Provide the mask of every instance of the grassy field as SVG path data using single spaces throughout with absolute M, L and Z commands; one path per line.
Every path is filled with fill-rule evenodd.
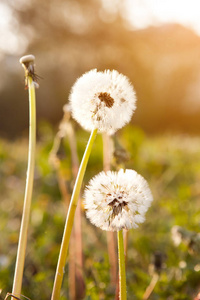
M 117 136 L 118 141 L 128 153 L 129 158 L 125 163 L 126 168 L 134 169 L 147 180 L 153 193 L 154 201 L 146 216 L 146 221 L 137 229 L 129 231 L 128 240 L 127 265 L 127 285 L 128 299 L 141 299 L 152 278 L 153 267 L 159 274 L 159 278 L 150 299 L 194 299 L 200 290 L 200 243 L 194 232 L 198 233 L 200 221 L 200 138 L 183 135 L 146 136 L 140 129 L 130 125 L 122 129 Z M 49 125 L 43 124 L 40 128 L 38 134 L 37 154 L 31 218 L 29 230 L 28 243 L 22 294 L 32 299 L 50 299 L 60 245 L 66 214 L 66 204 L 63 200 L 58 183 L 58 173 L 49 162 L 49 156 L 52 146 L 55 133 Z M 11 292 L 18 238 L 23 202 L 25 183 L 28 147 L 26 139 L 21 139 L 13 142 L 0 139 L 0 230 L 1 234 L 0 243 L 0 299 L 4 299 L 7 292 Z M 114 299 L 115 290 L 110 282 L 109 261 L 107 249 L 106 232 L 96 228 L 87 221 L 82 206 L 82 226 L 84 269 L 84 277 L 86 288 L 86 294 L 84 299 Z M 70 195 L 73 186 L 70 148 L 67 138 L 62 141 L 58 155 L 60 162 L 59 174 L 65 181 Z M 84 185 L 103 168 L 102 149 L 102 138 L 98 134 L 84 179 Z M 180 225 L 190 238 L 185 238 L 177 247 L 173 242 L 171 230 L 174 225 Z M 77 129 L 78 154 L 81 159 L 89 134 Z M 68 263 L 62 290 L 62 299 L 68 299 Z M 155 257 L 161 259 L 160 264 L 154 265 Z M 120 166 L 114 159 L 113 166 Z

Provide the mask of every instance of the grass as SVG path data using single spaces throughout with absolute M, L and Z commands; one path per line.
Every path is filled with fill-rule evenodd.
M 190 231 L 199 231 L 200 209 L 200 190 L 199 186 L 200 176 L 200 138 L 183 135 L 167 135 L 148 137 L 138 128 L 129 125 L 119 132 L 118 137 L 119 142 L 128 151 L 130 158 L 126 163 L 126 168 L 133 168 L 148 181 L 154 197 L 154 201 L 146 216 L 146 220 L 138 229 L 129 231 L 127 273 L 127 299 L 141 299 L 152 278 L 151 272 L 155 255 L 159 254 L 162 260 L 159 280 L 150 299 L 193 299 L 200 289 L 199 282 L 200 274 L 197 267 L 200 258 L 198 253 L 194 254 L 182 242 L 177 248 L 173 243 L 171 235 L 171 228 L 175 225 L 179 225 Z M 43 124 L 39 130 L 39 141 L 37 146 L 35 179 L 34 183 L 32 208 L 22 293 L 33 300 L 38 298 L 46 300 L 50 298 L 64 225 L 66 215 L 65 204 L 62 200 L 57 181 L 56 173 L 49 164 L 48 159 L 52 145 L 55 132 L 48 124 Z M 26 138 L 13 142 L 0 139 L 0 188 L 1 192 L 0 211 L 0 228 L 1 234 L 0 247 L 0 299 L 4 299 L 7 292 L 11 292 L 18 238 L 24 194 L 28 149 Z M 84 273 L 86 285 L 86 293 L 85 300 L 108 299 L 114 299 L 114 289 L 109 280 L 109 266 L 106 243 L 106 233 L 94 227 L 86 220 L 83 212 L 82 220 L 84 256 Z M 88 182 L 90 178 L 102 170 L 102 139 L 99 135 L 95 142 L 84 181 Z M 69 146 L 67 140 L 63 140 L 58 156 L 61 160 L 61 172 L 66 181 L 69 192 L 73 188 Z M 77 130 L 79 159 L 81 159 L 89 134 L 81 130 Z M 66 299 L 68 294 L 67 266 L 60 299 Z

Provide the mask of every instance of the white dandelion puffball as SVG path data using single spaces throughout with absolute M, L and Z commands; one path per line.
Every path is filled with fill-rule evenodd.
M 103 72 L 99 72 L 95 69 L 84 74 L 77 80 L 72 88 L 69 98 L 70 106 L 71 104 L 72 115 L 81 126 L 85 129 L 91 131 L 96 128 L 100 132 L 107 132 L 108 134 L 112 134 L 129 122 L 136 107 L 136 99 L 135 92 L 127 77 L 114 70 L 113 71 L 107 70 Z
M 119 172 L 114 172 L 110 171 L 100 173 L 90 180 L 89 184 L 85 190 L 84 196 L 84 200 L 86 212 L 86 216 L 90 219 L 91 223 L 104 230 L 111 231 L 117 231 L 123 229 L 137 228 L 139 224 L 145 221 L 144 216 L 153 199 L 152 195 L 147 182 L 144 178 L 135 171 L 129 169 L 125 171 L 121 169 Z

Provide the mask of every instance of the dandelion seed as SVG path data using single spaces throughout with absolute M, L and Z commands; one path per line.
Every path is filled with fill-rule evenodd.
M 83 128 L 90 131 L 97 128 L 99 132 L 107 132 L 108 134 L 112 134 L 129 122 L 136 107 L 136 99 L 135 92 L 127 77 L 114 70 L 113 71 L 107 70 L 103 72 L 98 72 L 94 69 L 81 76 L 75 83 L 72 89 L 69 99 L 73 116 L 80 124 Z
M 141 223 L 145 220 L 144 216 L 153 199 L 150 189 L 146 180 L 134 170 L 127 170 L 125 171 L 121 169 L 119 172 L 114 172 L 110 171 L 106 172 L 101 172 L 92 179 L 86 189 L 84 195 L 85 201 L 86 215 L 94 225 L 108 231 L 117 231 L 124 229 L 136 228 Z

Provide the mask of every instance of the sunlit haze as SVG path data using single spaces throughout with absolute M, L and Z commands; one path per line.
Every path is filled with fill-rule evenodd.
M 197 34 L 200 34 L 200 17 L 199 19 L 200 4 L 199 0 L 150 0 L 127 0 L 123 2 L 119 0 L 102 0 L 103 7 L 114 15 L 117 11 L 117 6 L 123 6 L 123 9 L 120 9 L 124 17 L 128 22 L 129 26 L 134 29 L 141 29 L 152 25 L 157 26 L 164 23 L 179 23 L 195 30 Z M 23 52 L 26 45 L 26 41 L 21 33 L 18 32 L 17 27 L 17 21 L 13 17 L 11 8 L 1 2 L 0 7 L 0 33 L 1 37 L 0 44 L 0 51 L 19 54 L 20 50 Z
M 23 35 L 18 32 L 18 24 L 17 20 L 13 17 L 13 13 L 11 9 L 8 5 L 1 3 L 0 4 L 0 37 L 1 35 L 0 44 L 0 54 L 1 56 L 1 51 L 6 52 L 10 54 L 22 54 L 25 49 L 27 45 L 27 41 L 23 36 Z
M 125 16 L 134 28 L 144 28 L 153 25 L 155 26 L 164 23 L 179 23 L 183 25 L 191 28 L 195 30 L 200 35 L 200 19 L 199 15 L 200 7 L 200 1 L 198 0 L 152 0 L 126 0 L 125 8 Z

